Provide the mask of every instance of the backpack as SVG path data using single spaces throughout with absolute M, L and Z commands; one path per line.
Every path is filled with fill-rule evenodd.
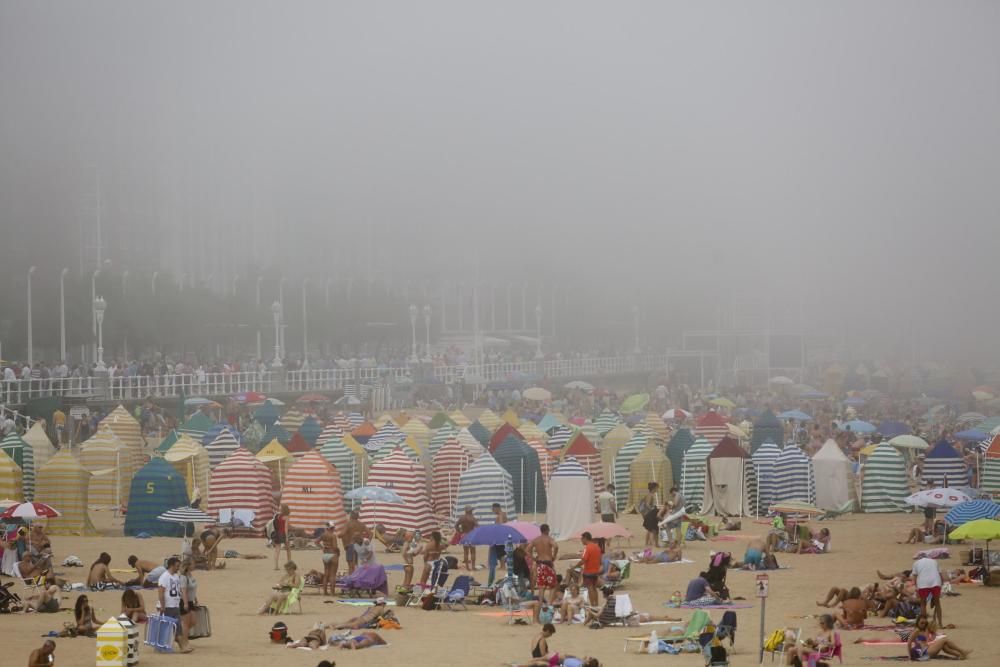
M 767 636 L 763 645 L 765 651 L 773 652 L 778 650 L 784 642 L 785 637 L 785 633 L 783 629 L 777 629 Z
M 282 644 L 290 642 L 291 640 L 288 636 L 287 625 L 279 621 L 272 626 L 269 636 L 272 643 L 278 643 Z
M 778 561 L 775 555 L 770 553 L 763 556 L 761 569 L 770 570 L 775 569 L 779 569 Z

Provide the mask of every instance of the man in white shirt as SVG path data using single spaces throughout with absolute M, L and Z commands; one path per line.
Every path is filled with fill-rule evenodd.
M 597 497 L 597 509 L 602 522 L 614 522 L 616 517 L 617 511 L 615 492 L 615 486 L 612 484 L 608 484 L 605 491 L 601 492 Z
M 181 621 L 182 609 L 187 609 L 186 591 L 182 588 L 178 572 L 181 560 L 176 557 L 172 557 L 167 560 L 166 570 L 160 577 L 157 583 L 158 587 L 158 597 L 163 616 L 168 617 L 175 620 L 175 638 L 180 648 L 182 653 L 189 653 L 194 650 L 189 644 L 186 634 L 183 629 Z
M 942 581 L 936 560 L 926 557 L 922 557 L 915 561 L 912 568 L 911 575 L 914 579 L 918 594 L 921 601 L 921 614 L 926 616 L 928 600 L 929 598 L 934 610 L 934 619 L 938 628 L 943 627 L 943 621 L 940 601 Z

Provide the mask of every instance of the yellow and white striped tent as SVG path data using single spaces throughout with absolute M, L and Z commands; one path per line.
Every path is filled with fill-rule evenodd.
M 448 416 L 456 426 L 458 430 L 469 426 L 472 422 L 465 414 L 458 410 L 455 410 Z
M 48 435 L 45 430 L 44 422 L 38 421 L 21 437 L 25 442 L 32 447 L 34 458 L 34 465 L 37 478 L 37 470 L 49 460 L 54 455 L 56 451 Z
M 80 449 L 80 464 L 92 474 L 89 487 L 88 500 L 90 508 L 116 508 L 127 504 L 133 474 L 132 453 L 128 445 L 123 442 L 108 428 L 100 428 L 97 433 L 87 440 Z
M 287 471 L 294 464 L 294 456 L 276 439 L 275 438 L 256 454 L 257 459 L 266 465 L 272 473 L 272 482 L 275 489 L 282 488 Z
M 2 450 L 0 450 L 0 498 L 4 498 L 20 502 L 23 501 L 22 471 L 15 461 Z
M 413 440 L 422 453 L 428 449 L 432 433 L 431 430 L 418 419 L 412 418 L 400 427 L 402 432 Z
M 520 422 L 520 425 L 515 427 L 527 441 L 538 441 L 543 443 L 547 441 L 548 435 L 541 431 L 535 423 L 527 419 Z
M 480 413 L 477 419 L 484 427 L 492 433 L 496 431 L 504 421 L 492 411 L 487 408 Z
M 519 429 L 521 425 L 521 421 L 517 413 L 513 409 L 509 408 L 501 415 L 502 421 L 506 422 L 515 428 Z
M 279 425 L 291 434 L 297 432 L 302 425 L 305 419 L 305 415 L 295 408 L 292 408 L 285 413 L 279 420 Z
M 44 465 L 39 469 L 36 478 L 35 501 L 47 503 L 62 515 L 46 521 L 46 531 L 50 534 L 88 536 L 97 534 L 88 514 L 88 492 L 91 475 L 80 463 L 66 447 L 58 452 Z
M 643 422 L 650 430 L 653 435 L 653 440 L 662 447 L 668 441 L 668 430 L 666 424 L 659 415 L 654 412 L 648 412 L 646 417 Z
M 185 479 L 188 497 L 193 499 L 196 495 L 195 488 L 203 503 L 208 500 L 210 473 L 209 456 L 207 451 L 202 445 L 187 434 L 181 434 L 176 441 L 164 455 L 164 459 L 172 465 Z
M 602 464 L 602 468 L 606 475 L 605 479 L 609 481 L 613 480 L 614 462 L 619 450 L 633 438 L 633 431 L 624 424 L 619 424 L 607 433 L 601 443 L 600 452 Z
M 100 425 L 109 428 L 119 440 L 128 446 L 132 457 L 131 463 L 133 470 L 139 470 L 144 464 L 144 454 L 145 440 L 142 435 L 141 426 L 137 420 L 132 416 L 124 406 L 119 405 L 100 421 Z

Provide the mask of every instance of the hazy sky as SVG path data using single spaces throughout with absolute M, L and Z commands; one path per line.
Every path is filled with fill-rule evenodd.
M 225 241 L 258 225 L 257 255 L 304 258 L 292 268 L 323 274 L 322 265 L 358 271 L 373 243 L 401 277 L 471 269 L 476 246 L 484 275 L 559 276 L 603 296 L 635 293 L 680 313 L 692 301 L 740 299 L 754 293 L 779 308 L 804 296 L 812 312 L 859 320 L 878 313 L 877 327 L 895 327 L 903 316 L 945 340 L 999 319 L 992 309 L 1000 219 L 1000 2 L 468 2 L 4 2 L 0 7 L 0 223 L 5 231 L 26 226 L 27 247 L 3 255 L 28 265 L 74 249 L 52 247 L 51 232 L 78 233 L 87 184 L 101 171 L 109 230 L 127 224 L 140 239 L 202 234 Z M 126 265 L 138 241 L 115 260 Z

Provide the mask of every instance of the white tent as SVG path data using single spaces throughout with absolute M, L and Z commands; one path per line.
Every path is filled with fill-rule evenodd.
M 837 509 L 852 499 L 852 467 L 849 460 L 834 440 L 828 439 L 812 458 L 815 479 L 816 493 L 816 506 L 821 509 L 828 510 Z
M 701 514 L 717 514 L 731 516 L 740 516 L 750 511 L 746 474 L 748 466 L 748 454 L 733 437 L 723 437 L 706 459 L 704 497 Z
M 594 492 L 591 478 L 581 464 L 573 457 L 567 457 L 554 471 L 549 482 L 547 519 L 553 539 L 566 539 L 581 528 L 593 522 L 593 502 Z

